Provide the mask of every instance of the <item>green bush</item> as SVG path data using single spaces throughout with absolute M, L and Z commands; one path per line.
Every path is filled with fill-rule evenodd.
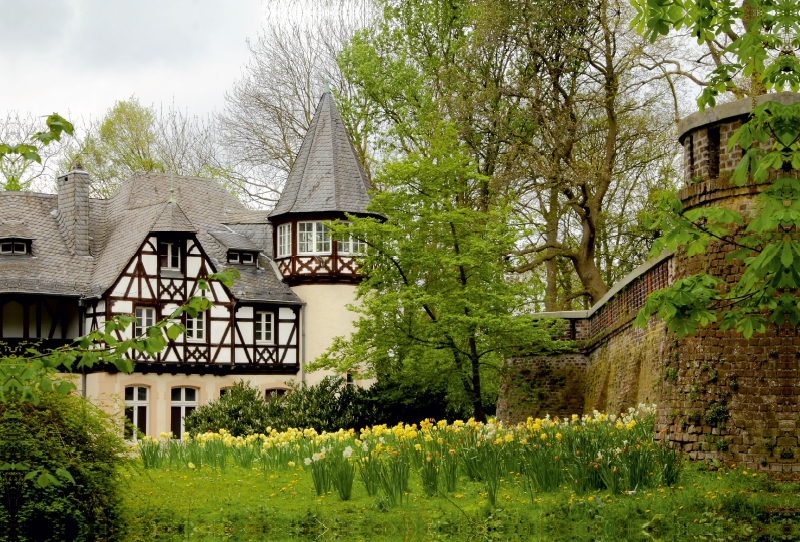
M 118 469 L 126 460 L 128 449 L 109 416 L 81 397 L 46 394 L 37 405 L 27 402 L 0 402 L 0 512 L 0 541 L 7 542 L 80 540 L 117 540 L 122 527 Z
M 400 422 L 415 423 L 428 418 L 454 420 L 468 417 L 468 412 L 448 405 L 446 390 L 406 385 L 392 380 L 383 380 L 366 389 L 346 385 L 343 379 L 330 377 L 312 386 L 302 383 L 295 386 L 285 395 L 266 402 L 258 389 L 243 381 L 238 382 L 224 395 L 196 409 L 185 420 L 186 431 L 193 435 L 225 429 L 234 436 L 266 432 L 268 427 L 281 431 L 290 427 L 301 428 L 312 427 L 320 432 L 362 427 L 379 424 L 395 425 Z
M 238 381 L 227 392 L 218 399 L 201 406 L 185 418 L 185 430 L 194 435 L 209 431 L 216 432 L 221 429 L 225 429 L 235 436 L 240 436 L 255 433 L 265 433 L 268 426 L 268 413 L 267 404 L 264 400 L 258 388 L 250 386 L 249 382 Z

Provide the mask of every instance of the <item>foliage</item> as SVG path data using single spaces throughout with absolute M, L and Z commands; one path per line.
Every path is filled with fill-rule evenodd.
M 506 201 L 497 196 L 491 206 L 483 209 L 467 203 L 489 188 L 487 176 L 481 175 L 458 140 L 454 126 L 432 119 L 427 136 L 427 148 L 385 166 L 377 181 L 385 190 L 373 197 L 369 211 L 385 216 L 386 220 L 352 217 L 352 227 L 334 226 L 335 235 L 356 235 L 369 245 L 361 263 L 369 275 L 358 286 L 359 305 L 353 309 L 362 314 L 355 324 L 357 330 L 348 341 L 340 337 L 309 369 L 324 367 L 341 372 L 354 371 L 395 375 L 421 386 L 436 381 L 445 382 L 449 392 L 460 394 L 473 408 L 475 418 L 485 420 L 482 391 L 483 373 L 497 371 L 504 358 L 514 352 L 563 348 L 550 339 L 558 335 L 558 327 L 524 313 L 532 294 L 529 284 L 507 279 L 512 267 L 507 257 L 519 236 L 513 225 L 517 220 Z
M 40 141 L 35 144 L 38 159 L 34 159 L 31 155 L 16 154 L 6 153 L 0 160 L 0 190 L 21 190 L 39 192 L 48 191 L 48 182 L 58 170 L 58 158 L 63 155 L 65 149 L 69 146 L 71 139 L 59 136 L 59 139 L 54 139 L 45 145 Z M 4 143 L 8 146 L 14 146 L 13 142 L 29 141 L 40 132 L 41 124 L 41 119 L 31 114 L 23 115 L 15 111 L 8 111 L 4 120 L 0 117 L 0 143 Z M 61 118 L 60 122 L 66 130 L 62 130 L 62 134 L 71 135 L 74 131 L 67 121 Z
M 729 141 L 729 151 L 738 143 L 745 152 L 730 181 L 739 186 L 749 183 L 759 186 L 750 217 L 715 205 L 686 210 L 673 194 L 663 197 L 660 213 L 651 219 L 653 228 L 663 230 L 663 236 L 653 245 L 653 253 L 684 247 L 688 257 L 704 253 L 713 241 L 731 248 L 725 259 L 730 262 L 743 261 L 745 271 L 733 285 L 725 278 L 702 273 L 683 278 L 670 287 L 652 294 L 635 321 L 642 327 L 653 314 L 659 316 L 680 336 L 697 333 L 698 328 L 717 321 L 721 330 L 734 329 L 748 339 L 755 333 L 764 333 L 769 325 L 781 326 L 786 320 L 796 327 L 800 321 L 800 232 L 800 181 L 785 174 L 800 167 L 800 103 L 787 106 L 774 102 L 766 102 L 752 110 L 748 120 Z M 725 33 L 741 19 L 747 30 L 726 49 L 737 61 L 721 65 L 712 75 L 698 102 L 701 108 L 712 105 L 736 74 L 756 77 L 766 89 L 800 88 L 800 69 L 793 51 L 800 43 L 797 32 L 800 17 L 793 3 L 750 0 L 738 7 L 729 2 L 707 4 L 693 1 L 640 2 L 636 0 L 638 15 L 634 24 L 652 40 L 672 29 L 689 28 L 701 44 Z
M 119 435 L 118 426 L 108 415 L 83 398 L 51 392 L 42 395 L 38 403 L 6 401 L 0 403 L 0 513 L 0 541 L 112 540 L 117 538 L 122 529 L 120 484 L 116 472 L 126 462 L 127 448 Z
M 279 541 L 333 538 L 390 542 L 403 539 L 461 541 L 466 540 L 522 540 L 540 542 L 571 540 L 645 541 L 650 540 L 690 540 L 725 541 L 790 540 L 800 535 L 796 508 L 798 504 L 797 483 L 775 481 L 769 474 L 725 465 L 712 466 L 694 462 L 683 472 L 681 484 L 616 495 L 604 491 L 579 495 L 564 487 L 548 493 L 527 493 L 516 472 L 501 479 L 497 508 L 488 507 L 482 484 L 462 478 L 450 500 L 425 496 L 419 484 L 412 478 L 410 499 L 403 507 L 385 509 L 357 483 L 350 501 L 342 501 L 334 496 L 316 497 L 307 466 L 275 471 L 267 476 L 237 469 L 223 476 L 210 469 L 131 472 L 125 506 L 131 539 L 171 540 L 189 533 L 194 542 L 212 542 L 223 537 L 233 542 L 262 538 Z
M 794 92 L 800 91 L 800 63 L 793 52 L 800 44 L 798 34 L 800 19 L 795 3 L 790 1 L 749 0 L 738 5 L 729 0 L 710 3 L 699 0 L 631 0 L 638 14 L 631 24 L 652 41 L 672 30 L 688 29 L 700 44 L 714 40 L 739 26 L 744 26 L 744 32 L 726 48 L 725 52 L 733 55 L 734 60 L 721 65 L 711 74 L 698 102 L 701 108 L 715 105 L 716 97 L 726 92 L 735 77 L 740 74 L 746 77 L 757 75 L 765 89 L 782 89 L 788 86 Z
M 219 399 L 213 400 L 199 407 L 185 418 L 185 429 L 187 433 L 194 434 L 225 429 L 235 436 L 266 432 L 269 424 L 268 415 L 268 406 L 258 388 L 249 384 L 249 382 L 240 381 L 235 383 Z
M 180 175 L 199 176 L 215 179 L 235 195 L 242 196 L 241 184 L 243 180 L 222 149 L 216 125 L 212 120 L 190 116 L 173 105 L 166 109 L 142 105 L 135 96 L 127 100 L 117 101 L 106 113 L 102 119 L 86 127 L 86 134 L 71 147 L 62 160 L 62 168 L 71 168 L 77 161 L 89 172 L 92 179 L 92 191 L 95 196 L 108 197 L 112 195 L 120 183 L 139 171 L 172 173 Z
M 405 420 L 424 419 L 446 419 L 450 420 L 468 418 L 471 412 L 471 406 L 468 402 L 462 401 L 455 403 L 450 402 L 453 394 L 448 394 L 446 383 L 439 380 L 428 380 L 423 386 L 414 379 L 403 378 L 402 374 L 379 375 L 378 381 L 361 393 L 358 398 L 364 412 L 369 415 L 369 419 L 365 419 L 363 425 L 386 424 L 392 426 Z M 491 402 L 485 405 L 487 411 L 494 406 Z
M 18 191 L 27 187 L 26 183 L 22 183 L 22 176 L 31 162 L 41 163 L 41 157 L 42 147 L 49 145 L 52 141 L 60 141 L 62 134 L 72 135 L 74 126 L 58 114 L 54 113 L 44 120 L 48 130 L 37 132 L 30 137 L 31 143 L 20 142 L 14 143 L 0 141 L 0 167 L 6 180 L 3 190 L 12 191 Z
M 356 34 L 340 55 L 339 63 L 351 93 L 341 102 L 346 110 L 368 110 L 375 126 L 375 170 L 411 153 L 427 153 L 437 135 L 436 119 L 453 126 L 462 153 L 485 178 L 481 189 L 462 192 L 460 206 L 483 210 L 510 204 L 516 212 L 516 224 L 530 224 L 508 256 L 513 257 L 519 280 L 529 280 L 540 286 L 534 300 L 551 310 L 600 299 L 614 280 L 628 274 L 648 248 L 654 234 L 643 230 L 632 217 L 648 204 L 647 190 L 672 186 L 675 142 L 669 131 L 674 115 L 669 109 L 668 85 L 662 84 L 669 48 L 651 46 L 626 27 L 630 12 L 611 0 L 561 1 L 556 9 L 535 0 L 382 0 L 376 3 L 381 14 L 371 26 Z M 374 186 L 394 190 L 395 185 L 384 186 L 379 174 Z

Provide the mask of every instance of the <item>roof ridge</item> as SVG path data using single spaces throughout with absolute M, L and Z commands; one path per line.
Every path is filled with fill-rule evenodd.
M 332 160 L 332 176 L 334 180 L 333 192 L 334 208 L 339 208 L 339 192 L 337 184 L 335 181 L 337 179 L 336 172 L 336 167 L 338 155 L 337 151 L 337 147 L 335 143 L 335 135 L 334 116 L 332 108 L 329 106 L 328 111 L 330 130 L 329 144 L 330 144 Z M 328 92 L 331 96 L 330 101 L 333 102 L 332 94 Z
M 303 165 L 303 168 L 300 174 L 300 184 L 302 184 L 302 179 L 304 178 L 306 169 L 308 165 L 311 150 L 316 140 L 316 130 L 319 120 L 319 115 L 315 114 L 310 125 L 307 133 L 311 133 L 312 137 L 308 146 L 308 155 Z M 293 208 L 297 201 L 300 191 L 298 188 L 295 192 L 291 208 Z M 323 94 L 317 107 L 317 110 L 320 110 L 326 94 Z M 298 157 L 303 148 L 301 144 L 301 148 L 298 152 Z M 287 180 L 288 182 L 288 175 Z

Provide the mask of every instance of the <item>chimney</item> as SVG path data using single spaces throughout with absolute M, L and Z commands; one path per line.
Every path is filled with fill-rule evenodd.
M 59 226 L 73 254 L 80 256 L 90 256 L 89 227 L 89 199 L 90 177 L 80 164 L 76 164 L 71 171 L 57 179 Z

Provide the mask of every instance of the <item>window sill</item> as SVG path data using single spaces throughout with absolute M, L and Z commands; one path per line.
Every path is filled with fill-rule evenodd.
M 183 273 L 179 270 L 175 269 L 163 269 L 159 272 L 161 277 L 170 278 L 182 278 L 184 277 Z

